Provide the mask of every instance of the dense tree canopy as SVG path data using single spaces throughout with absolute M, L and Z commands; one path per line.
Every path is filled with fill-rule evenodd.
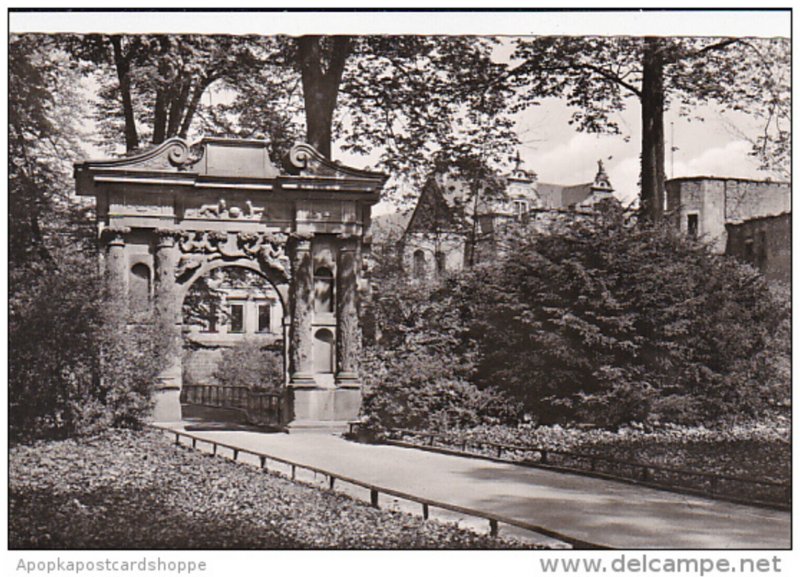
M 505 157 L 516 140 L 506 113 L 511 87 L 493 82 L 503 68 L 491 58 L 493 40 L 474 37 L 398 36 L 349 36 L 253 37 L 182 35 L 91 35 L 64 39 L 61 43 L 95 75 L 100 87 L 100 125 L 105 137 L 116 143 L 123 137 L 128 151 L 175 136 L 185 137 L 198 128 L 220 135 L 269 137 L 278 156 L 293 140 L 306 139 L 328 158 L 335 139 L 344 150 L 365 154 L 378 149 L 382 167 L 392 171 L 421 171 L 420 166 L 428 167 L 432 153 L 445 150 L 454 155 L 465 150 L 496 158 Z M 217 94 L 219 103 L 204 103 L 204 95 Z
M 151 404 L 151 390 L 163 362 L 164 334 L 154 323 L 128 327 L 123 304 L 107 291 L 99 269 L 95 240 L 96 228 L 87 213 L 89 209 L 74 199 L 71 163 L 82 155 L 79 144 L 81 134 L 77 127 L 82 111 L 79 78 L 52 38 L 27 36 L 12 38 L 9 47 L 9 210 L 10 236 L 9 269 L 9 428 L 12 441 L 90 432 L 111 425 L 124 426 L 137 424 L 147 415 Z

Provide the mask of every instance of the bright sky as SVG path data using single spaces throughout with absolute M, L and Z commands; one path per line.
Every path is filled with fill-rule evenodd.
M 786 12 L 636 12 L 629 12 L 445 13 L 199 13 L 185 14 L 155 13 L 84 13 L 10 13 L 11 32 L 39 31 L 54 32 L 194 32 L 288 34 L 315 33 L 428 33 L 513 35 L 538 34 L 634 34 L 786 36 L 790 36 L 790 14 Z M 540 181 L 563 184 L 572 184 L 590 181 L 596 172 L 596 161 L 602 158 L 619 196 L 629 201 L 636 195 L 639 172 L 640 131 L 639 104 L 631 99 L 627 110 L 618 115 L 618 123 L 625 134 L 619 136 L 578 134 L 568 123 L 571 111 L 563 101 L 552 99 L 517 115 L 517 130 L 523 143 L 520 152 L 527 168 L 537 171 Z M 757 127 L 747 115 L 730 116 L 727 121 L 712 106 L 699 111 L 705 122 L 691 121 L 668 111 L 665 121 L 668 176 L 706 175 L 763 178 L 771 175 L 759 172 L 757 162 L 748 155 L 751 146 L 740 134 L 753 134 Z M 347 164 L 362 166 L 374 163 L 374 158 L 354 157 L 334 150 L 334 157 Z M 668 151 L 674 144 L 674 163 Z M 377 212 L 389 210 L 389 206 L 379 206 Z

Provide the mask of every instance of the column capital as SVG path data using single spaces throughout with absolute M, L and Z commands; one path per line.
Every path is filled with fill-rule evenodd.
M 108 243 L 106 244 L 121 246 L 125 244 L 125 236 L 131 233 L 131 229 L 128 227 L 110 226 L 104 228 L 101 233 L 101 239 Z
M 337 239 L 341 241 L 352 241 L 357 240 L 359 239 L 361 235 L 353 233 L 348 232 L 345 232 L 337 234 Z
M 157 241 L 156 248 L 166 248 L 174 246 L 176 238 L 180 235 L 180 230 L 169 228 L 156 228 L 154 231 Z

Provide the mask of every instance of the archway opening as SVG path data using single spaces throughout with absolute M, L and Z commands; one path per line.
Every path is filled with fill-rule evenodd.
M 185 386 L 213 385 L 246 389 L 261 393 L 276 393 L 282 391 L 286 381 L 286 358 L 284 320 L 284 307 L 279 290 L 263 274 L 252 269 L 234 265 L 215 268 L 196 279 L 186 290 L 182 305 L 183 339 L 183 382 Z

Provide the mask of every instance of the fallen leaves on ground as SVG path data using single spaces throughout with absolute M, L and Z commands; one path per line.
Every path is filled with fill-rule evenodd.
M 522 548 L 528 546 L 515 541 L 493 538 L 407 514 L 374 509 L 343 495 L 298 483 L 248 465 L 235 463 L 169 444 L 163 433 L 114 430 L 95 437 L 13 447 L 10 452 L 10 493 L 9 548 L 80 549 L 286 549 L 330 548 L 351 549 L 438 549 Z
M 591 428 L 521 425 L 517 427 L 490 425 L 461 430 L 448 430 L 436 445 L 461 449 L 464 442 L 471 443 L 467 451 L 496 457 L 496 448 L 478 447 L 479 443 L 538 447 L 552 451 L 562 451 L 600 456 L 606 458 L 770 482 L 787 483 L 791 482 L 790 420 L 779 417 L 768 422 L 753 422 L 723 425 L 713 428 L 670 425 L 648 430 L 634 425 L 615 431 Z M 714 491 L 733 497 L 785 503 L 786 493 L 783 488 L 720 480 Z M 710 489 L 709 479 L 666 472 L 660 473 L 650 471 L 651 480 L 689 488 Z M 597 471 L 638 479 L 642 469 L 598 461 Z M 550 455 L 549 463 L 587 470 L 590 465 L 588 461 Z M 538 454 L 530 451 L 502 451 L 505 459 L 538 461 Z

